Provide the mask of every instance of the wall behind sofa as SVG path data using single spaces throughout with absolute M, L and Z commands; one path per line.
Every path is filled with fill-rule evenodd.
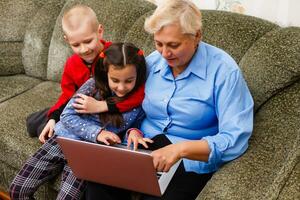
M 248 15 L 254 16 L 268 20 L 276 23 L 281 26 L 300 26 L 300 14 L 298 10 L 300 10 L 300 0 L 191 0 L 201 9 L 222 10 L 240 13 Z M 147 0 L 151 2 L 164 1 L 166 0 Z

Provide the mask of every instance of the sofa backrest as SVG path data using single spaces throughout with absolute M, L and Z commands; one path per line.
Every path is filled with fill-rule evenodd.
M 11 75 L 15 74 L 24 73 L 24 67 L 23 69 L 21 50 L 23 46 L 23 41 L 26 28 L 31 19 L 35 14 L 38 9 L 47 1 L 45 0 L 39 0 L 41 1 L 33 0 L 1 0 L 0 3 L 0 54 L 0 75 Z
M 240 66 L 243 71 L 255 103 L 255 109 L 256 111 L 270 98 L 285 88 L 300 80 L 300 27 L 289 27 L 287 28 L 282 28 L 274 30 L 266 34 L 253 44 L 243 57 L 240 63 Z
M 299 76 L 299 28 L 294 27 L 288 28 L 282 28 L 275 24 L 259 18 L 221 11 L 217 11 L 203 10 L 203 40 L 227 51 L 240 65 L 255 101 L 255 108 L 257 109 L 267 100 L 285 87 L 291 84 L 297 80 Z M 88 5 L 94 9 L 100 22 L 104 25 L 105 30 L 104 39 L 114 41 L 126 41 L 134 43 L 148 54 L 154 50 L 153 37 L 145 32 L 143 26 L 145 18 L 151 14 L 155 8 L 154 5 L 145 0 L 52 0 L 39 5 L 38 11 L 29 24 L 25 36 L 23 54 L 23 63 L 26 74 L 40 78 L 55 81 L 60 81 L 65 61 L 71 53 L 70 49 L 63 39 L 61 27 L 61 21 L 62 13 L 71 6 L 75 4 L 80 3 Z
M 61 11 L 61 10 L 65 3 L 65 0 L 50 0 L 45 3 L 36 13 L 32 18 L 30 23 L 28 25 L 25 33 L 24 42 L 24 46 L 22 52 L 23 61 L 25 72 L 27 75 L 43 79 L 46 79 L 47 75 L 47 71 L 48 57 L 49 47 L 57 17 Z

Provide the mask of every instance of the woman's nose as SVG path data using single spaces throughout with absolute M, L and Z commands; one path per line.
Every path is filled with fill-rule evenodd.
M 162 55 L 165 59 L 166 58 L 170 57 L 171 53 L 167 47 L 163 47 L 162 50 Z

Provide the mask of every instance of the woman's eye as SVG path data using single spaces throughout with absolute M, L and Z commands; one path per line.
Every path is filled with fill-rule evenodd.
M 170 48 L 175 49 L 179 47 L 181 45 L 179 44 L 170 44 L 170 46 L 169 44 Z
M 161 43 L 157 43 L 156 41 L 155 45 L 159 47 L 162 47 L 162 44 Z

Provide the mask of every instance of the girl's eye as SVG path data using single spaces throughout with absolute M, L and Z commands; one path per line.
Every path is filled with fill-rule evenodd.
M 132 80 L 126 80 L 126 83 L 132 83 L 134 81 Z
M 73 47 L 78 47 L 80 45 L 78 44 L 72 44 Z
M 120 81 L 113 79 L 112 78 L 112 82 L 117 83 Z

